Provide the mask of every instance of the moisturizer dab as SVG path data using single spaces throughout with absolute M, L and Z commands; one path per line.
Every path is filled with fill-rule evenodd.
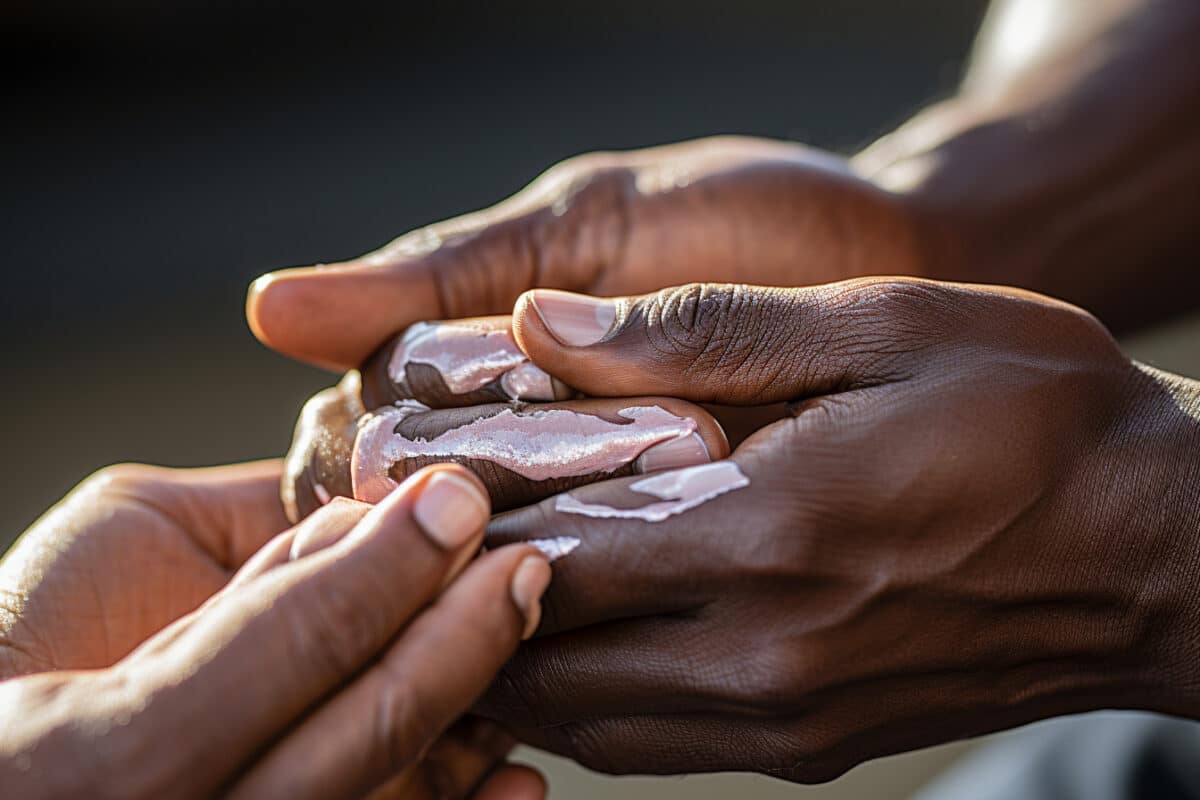
M 447 323 L 420 322 L 409 327 L 389 360 L 388 375 L 397 385 L 406 381 L 408 364 L 424 364 L 437 370 L 451 393 L 460 394 L 476 391 L 500 379 L 502 388 L 513 399 L 550 401 L 556 397 L 551 376 L 532 364 L 518 347 L 507 329 L 499 329 L 480 323 L 464 322 Z
M 628 485 L 631 491 L 660 498 L 660 502 L 652 502 L 636 508 L 617 508 L 602 504 L 582 502 L 572 494 L 560 495 L 556 501 L 556 511 L 601 518 L 636 519 L 648 522 L 661 522 L 669 517 L 691 509 L 725 493 L 748 486 L 750 482 L 733 461 L 720 461 L 657 474 Z
M 581 542 L 579 538 L 567 536 L 559 536 L 551 538 L 528 540 L 523 543 L 538 549 L 546 556 L 548 561 L 553 562 L 567 555 L 580 546 Z
M 611 472 L 636 460 L 648 448 L 669 440 L 688 440 L 697 430 L 696 420 L 675 415 L 658 406 L 623 408 L 616 414 L 628 422 L 612 422 L 599 416 L 563 409 L 517 412 L 510 408 L 449 430 L 431 439 L 409 439 L 396 432 L 398 425 L 413 411 L 403 408 L 386 408 L 368 415 L 359 428 L 352 455 L 352 478 L 355 499 L 376 503 L 397 485 L 390 473 L 394 465 L 407 459 L 424 457 L 492 462 L 533 482 Z

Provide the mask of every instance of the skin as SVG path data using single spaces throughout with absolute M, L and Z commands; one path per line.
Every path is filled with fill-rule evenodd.
M 491 391 L 471 393 L 480 404 L 462 408 L 461 397 L 451 397 L 436 370 L 408 372 L 410 377 L 401 385 L 390 379 L 386 369 L 378 367 L 401 337 L 396 337 L 366 364 L 361 379 L 358 372 L 349 372 L 337 386 L 319 393 L 306 404 L 296 427 L 282 485 L 282 498 L 288 518 L 295 523 L 322 505 L 317 486 L 323 487 L 331 496 L 353 497 L 350 462 L 359 420 L 365 412 L 402 400 L 416 400 L 435 408 L 408 417 L 398 430 L 406 436 L 430 439 L 475 420 L 499 413 L 511 405 L 495 402 Z M 692 403 L 668 397 L 633 397 L 616 400 L 584 399 L 555 403 L 517 404 L 517 414 L 530 414 L 555 408 L 626 423 L 617 413 L 632 406 L 658 406 L 677 416 L 692 418 L 712 460 L 726 457 L 730 446 L 720 425 L 708 412 Z M 497 510 L 508 510 L 578 486 L 616 476 L 638 474 L 632 461 L 612 472 L 598 472 L 533 482 L 491 461 L 474 458 L 457 459 L 483 481 Z M 397 462 L 388 474 L 399 482 L 435 459 L 418 458 Z M 488 322 L 509 329 L 508 315 Z M 424 379 L 411 380 L 414 372 Z
M 19 797 L 206 797 L 222 791 L 232 797 L 543 798 L 545 784 L 532 770 L 503 765 L 513 740 L 490 723 L 462 715 L 515 648 L 528 620 L 511 598 L 512 575 L 530 557 L 548 569 L 532 548 L 503 548 L 471 562 L 484 532 L 465 531 L 461 547 L 443 549 L 421 532 L 411 509 L 434 470 L 424 470 L 377 508 L 339 500 L 290 529 L 275 499 L 281 465 L 265 463 L 186 471 L 136 466 L 111 467 L 85 482 L 30 529 L 0 564 L 0 704 L 7 710 L 0 740 L 0 786 Z M 474 482 L 461 467 L 437 467 Z
M 864 760 L 1059 715 L 1101 708 L 1133 708 L 1200 717 L 1200 385 L 1129 361 L 1097 319 L 1073 306 L 1019 290 L 901 279 L 867 279 L 802 290 L 697 284 L 618 301 L 617 325 L 601 343 L 585 347 L 561 346 L 526 300 L 518 304 L 513 327 L 526 353 L 587 393 L 652 391 L 726 403 L 791 402 L 793 415 L 752 435 L 731 454 L 751 484 L 661 523 L 595 519 L 557 512 L 554 499 L 497 517 L 488 542 L 498 544 L 554 534 L 582 539 L 547 598 L 543 636 L 517 654 L 480 708 L 533 742 L 603 771 L 653 773 L 747 769 L 805 782 L 829 780 Z M 618 505 L 641 503 L 623 478 L 573 490 L 585 502 Z
M 541 402 L 570 399 L 574 393 L 570 388 L 560 384 L 550 386 L 553 395 L 531 398 L 510 396 L 503 387 L 503 375 L 474 391 L 456 392 L 449 388 L 440 372 L 432 366 L 424 363 L 410 363 L 405 366 L 403 377 L 398 381 L 393 377 L 390 367 L 394 352 L 403 346 L 404 334 L 394 337 L 366 361 L 361 368 L 362 380 L 362 402 L 369 410 L 406 400 L 415 400 L 432 408 L 446 408 L 465 407 L 499 402 L 506 403 L 516 400 L 524 400 Z M 510 316 L 503 315 L 465 320 L 451 328 L 462 335 L 477 336 L 484 330 L 507 335 L 511 343 Z M 519 350 L 512 341 L 512 350 L 519 354 Z
M 256 281 L 246 302 L 249 324 L 263 342 L 288 355 L 337 370 L 356 368 L 386 340 L 417 320 L 508 313 L 522 291 L 541 286 L 605 295 L 634 294 L 699 280 L 795 286 L 880 274 L 1018 285 L 1084 305 L 1111 326 L 1125 330 L 1193 305 L 1200 283 L 1193 256 L 1200 244 L 1192 213 L 1200 178 L 1200 47 L 1200 7 L 1191 0 L 1047 0 L 1041 3 L 1001 2 L 994 7 L 961 90 L 850 159 L 789 143 L 738 137 L 718 137 L 622 153 L 591 153 L 555 165 L 517 195 L 493 207 L 408 233 L 376 252 L 346 262 L 274 272 Z
M 894 279 L 796 290 L 697 286 L 622 302 L 619 333 L 578 352 L 555 344 L 523 301 L 515 308 L 514 334 L 536 363 L 587 395 L 662 394 L 744 407 L 789 400 L 793 414 L 752 434 L 733 451 L 752 485 L 664 523 L 641 525 L 554 514 L 552 500 L 504 515 L 491 528 L 495 542 L 566 533 L 586 542 L 563 566 L 546 609 L 545 638 L 512 663 L 482 707 L 489 715 L 527 722 L 523 737 L 610 772 L 751 769 L 803 781 L 825 780 L 865 759 L 1061 713 L 1115 705 L 1198 716 L 1197 545 L 1197 385 L 1129 362 L 1097 319 L 1069 305 L 1014 290 Z M 877 274 L 1017 285 L 1082 304 L 1113 329 L 1129 329 L 1195 305 L 1200 278 L 1194 209 L 1200 177 L 1200 6 L 1189 0 L 1048 0 L 995 5 L 961 89 L 848 161 L 792 144 L 723 137 L 627 153 L 591 154 L 556 165 L 518 196 L 486 210 L 410 233 L 376 253 L 336 265 L 275 272 L 252 286 L 247 313 L 258 337 L 283 352 L 327 367 L 355 367 L 386 339 L 419 318 L 505 313 L 524 289 L 552 286 L 606 296 L 637 295 L 696 280 L 796 287 Z M 573 490 L 587 501 L 631 503 L 625 479 Z

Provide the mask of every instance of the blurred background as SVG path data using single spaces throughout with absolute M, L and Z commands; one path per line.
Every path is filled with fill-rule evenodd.
M 6 284 L 0 326 L 9 391 L 2 398 L 4 504 L 0 504 L 0 552 L 50 504 L 95 468 L 123 460 L 197 466 L 281 454 L 303 399 L 335 378 L 268 353 L 253 340 L 241 316 L 245 288 L 256 275 L 273 268 L 342 259 L 374 248 L 410 228 L 498 201 L 559 159 L 589 150 L 635 147 L 717 133 L 760 134 L 850 152 L 901 121 L 921 104 L 952 91 L 986 4 L 983 0 L 791 0 L 479 3 L 265 2 L 10 0 L 1 18 L 5 122 L 0 127 L 0 247 Z M 612 782 L 547 758 L 557 796 L 903 797 L 962 749 L 954 746 L 868 765 L 827 787 L 803 789 L 762 779 L 721 777 Z M 1166 367 L 1199 375 L 1194 322 L 1128 345 Z

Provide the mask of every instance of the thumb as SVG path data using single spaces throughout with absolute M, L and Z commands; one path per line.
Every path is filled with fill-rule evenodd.
M 593 157 L 562 163 L 516 195 L 492 207 L 414 230 L 374 252 L 341 263 L 281 270 L 259 277 L 249 289 L 246 307 L 248 325 L 260 341 L 283 354 L 336 370 L 356 367 L 392 335 L 419 321 L 505 314 L 519 293 L 538 284 L 583 290 L 595 281 L 597 265 L 615 262 L 621 247 L 625 204 L 633 174 L 609 164 L 609 159 Z
M 938 328 L 929 318 L 945 305 L 941 285 L 930 281 L 873 278 L 802 288 L 761 287 L 736 284 L 691 284 L 641 296 L 606 299 L 541 288 L 521 295 L 513 312 L 513 332 L 520 346 L 539 367 L 587 394 L 597 396 L 660 394 L 696 401 L 735 405 L 762 405 L 851 389 L 901 378 L 915 366 L 912 355 L 927 343 L 928 332 Z

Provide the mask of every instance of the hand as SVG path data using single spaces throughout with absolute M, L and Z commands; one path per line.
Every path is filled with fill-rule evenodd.
M 522 290 L 553 287 L 600 294 L 640 293 L 692 280 L 744 281 L 785 285 L 813 284 L 874 273 L 922 274 L 927 252 L 945 235 L 896 196 L 856 176 L 841 158 L 797 145 L 758 139 L 723 137 L 623 153 L 596 153 L 568 160 L 550 169 L 519 194 L 495 207 L 409 233 L 377 252 L 341 264 L 273 273 L 257 281 L 247 302 L 249 323 L 262 342 L 286 354 L 336 369 L 357 368 L 384 340 L 417 321 L 507 313 Z
M 461 717 L 539 614 L 538 596 L 550 577 L 544 557 L 530 548 L 504 548 L 473 561 L 488 514 L 487 498 L 476 480 L 459 467 L 432 468 L 416 474 L 378 507 L 340 500 L 273 538 L 286 524 L 277 500 L 279 464 L 267 463 L 194 471 L 114 467 L 85 483 L 29 530 L 0 565 L 0 707 L 7 709 L 0 739 L 0 782 L 12 795 L 30 798 L 93 795 L 202 797 L 221 790 L 235 797 L 466 797 L 543 797 L 545 787 L 535 772 L 501 765 L 512 741 L 488 722 Z
M 1200 386 L 1129 362 L 1102 326 L 1078 308 L 1016 290 L 897 279 L 871 279 L 793 290 L 698 284 L 614 302 L 612 328 L 581 329 L 597 300 L 538 291 L 521 298 L 513 318 L 516 338 L 535 363 L 591 395 L 659 393 L 703 401 L 750 404 L 791 401 L 793 415 L 758 432 L 731 454 L 750 484 L 659 522 L 591 518 L 559 510 L 560 498 L 502 515 L 489 528 L 490 544 L 566 534 L 584 542 L 561 567 L 546 601 L 542 635 L 520 650 L 479 710 L 523 727 L 521 737 L 603 771 L 664 773 L 740 769 L 809 782 L 830 779 L 863 760 L 1062 714 L 1104 707 L 1139 708 L 1200 717 Z M 624 478 L 571 490 L 578 502 L 628 509 L 647 502 Z M 572 329 L 568 347 L 554 332 Z

